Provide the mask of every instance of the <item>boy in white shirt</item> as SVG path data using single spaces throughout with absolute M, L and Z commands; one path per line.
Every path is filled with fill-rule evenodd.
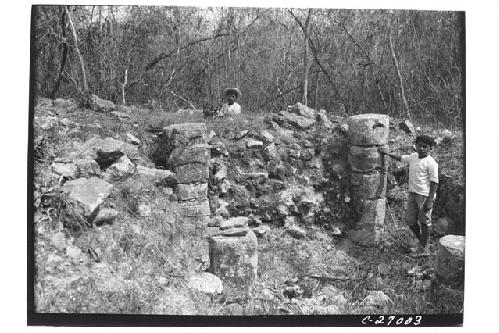
M 408 199 L 406 210 L 406 221 L 409 227 L 419 240 L 419 247 L 416 251 L 415 255 L 422 256 L 428 255 L 427 243 L 431 224 L 431 215 L 436 192 L 438 187 L 438 164 L 429 154 L 432 150 L 435 144 L 434 139 L 425 135 L 421 135 L 417 137 L 415 142 L 416 152 L 409 155 L 400 155 L 392 153 L 386 148 L 379 148 L 380 153 L 391 157 L 409 166 L 409 176 Z
M 237 88 L 227 88 L 224 92 L 226 96 L 226 103 L 223 104 L 217 114 L 217 116 L 233 115 L 239 114 L 241 113 L 241 109 L 240 105 L 236 102 L 237 99 L 241 97 L 241 91 Z

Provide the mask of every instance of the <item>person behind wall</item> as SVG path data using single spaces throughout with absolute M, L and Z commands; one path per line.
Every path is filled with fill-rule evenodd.
M 415 235 L 419 241 L 419 245 L 417 249 L 412 249 L 414 256 L 425 256 L 429 255 L 427 245 L 431 223 L 431 215 L 439 180 L 438 179 L 438 163 L 429 155 L 435 145 L 435 139 L 425 135 L 421 135 L 416 138 L 414 149 L 416 151 L 409 155 L 401 155 L 390 152 L 388 148 L 383 147 L 379 148 L 381 154 L 386 155 L 409 166 L 409 174 L 408 199 L 406 209 L 406 221 L 410 229 Z
M 227 88 L 224 92 L 226 99 L 226 103 L 223 104 L 217 113 L 216 116 L 222 117 L 228 115 L 236 115 L 241 113 L 241 109 L 240 105 L 235 101 L 242 97 L 241 96 L 241 91 L 237 88 Z

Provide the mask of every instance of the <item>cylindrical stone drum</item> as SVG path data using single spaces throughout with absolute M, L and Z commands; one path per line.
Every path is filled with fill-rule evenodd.
M 185 183 L 185 184 L 201 182 L 206 182 L 209 177 L 209 168 L 208 164 L 200 163 L 191 163 L 189 164 L 179 165 L 174 167 L 174 171 L 177 176 L 177 182 L 180 183 Z
M 252 287 L 255 282 L 257 277 L 258 251 L 257 239 L 254 233 L 250 228 L 245 236 L 231 236 L 219 235 L 209 238 L 210 272 L 220 278 L 223 282 L 224 294 L 231 299 L 246 298 L 250 296 Z
M 358 216 L 357 225 L 383 225 L 385 220 L 386 200 L 385 198 L 380 198 L 371 200 L 370 199 L 362 200 L 354 200 L 354 206 L 356 211 L 359 215 Z
M 186 201 L 203 200 L 207 200 L 207 183 L 200 183 L 196 184 L 177 184 L 176 193 L 178 201 Z
M 387 142 L 389 134 L 389 118 L 387 115 L 377 114 L 362 114 L 354 116 L 348 118 L 348 140 L 351 145 L 364 146 L 374 146 L 385 145 Z
M 178 147 L 173 149 L 169 157 L 168 164 L 174 166 L 182 165 L 192 163 L 198 163 L 207 164 L 210 159 L 210 151 L 207 144 L 198 144 L 190 146 Z
M 385 197 L 387 185 L 387 179 L 386 174 L 377 172 L 370 173 L 366 174 L 362 173 L 357 173 L 353 172 L 351 175 L 351 197 L 355 200 L 374 199 L 381 198 Z
M 376 170 L 387 171 L 388 165 L 383 155 L 378 151 L 378 147 L 370 147 L 350 146 L 348 157 L 348 161 L 352 171 L 361 172 L 370 172 Z
M 465 236 L 448 235 L 439 239 L 438 252 L 436 259 L 436 264 L 435 271 L 436 275 L 443 279 L 450 281 L 455 280 L 463 279 L 464 273 Z
M 382 225 L 368 224 L 358 225 L 353 229 L 348 231 L 348 236 L 350 240 L 360 245 L 365 246 L 373 246 L 379 243 L 382 239 L 384 233 L 384 229 Z

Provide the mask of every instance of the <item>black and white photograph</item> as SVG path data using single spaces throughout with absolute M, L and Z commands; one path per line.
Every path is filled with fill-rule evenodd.
M 305 4 L 279 7 L 227 5 L 159 5 L 58 4 L 31 5 L 27 202 L 28 265 L 28 325 L 83 326 L 267 326 L 359 326 L 374 327 L 463 326 L 464 316 L 474 305 L 464 303 L 464 295 L 473 282 L 466 276 L 469 224 L 484 223 L 482 232 L 489 232 L 484 219 L 466 219 L 466 139 L 472 110 L 466 109 L 467 11 L 458 9 L 352 8 L 309 7 Z

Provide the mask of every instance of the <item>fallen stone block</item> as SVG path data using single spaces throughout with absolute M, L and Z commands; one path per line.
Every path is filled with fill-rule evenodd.
M 280 111 L 279 114 L 274 116 L 273 119 L 275 122 L 281 125 L 287 123 L 291 125 L 300 130 L 305 130 L 313 126 L 316 122 L 315 118 L 309 118 L 295 114 L 285 111 Z
M 176 177 L 175 173 L 169 170 L 150 168 L 140 165 L 136 167 L 137 174 L 142 178 L 148 179 L 156 183 L 167 183 L 176 182 Z
M 94 223 L 98 226 L 106 223 L 109 224 L 113 223 L 115 219 L 116 219 L 118 215 L 118 211 L 116 209 L 108 208 L 103 208 L 105 209 L 100 209 L 97 215 L 94 220 Z
M 238 217 L 234 217 L 227 220 L 222 221 L 220 225 L 220 229 L 222 230 L 232 228 L 243 228 L 248 226 L 248 218 L 244 216 L 240 216 Z
M 100 175 L 101 171 L 98 164 L 95 160 L 90 158 L 85 158 L 87 159 L 76 159 L 72 162 L 77 168 L 79 177 L 88 177 Z
M 206 294 L 214 296 L 214 295 L 221 294 L 223 290 L 223 285 L 221 279 L 214 275 L 210 273 L 206 272 L 202 272 L 197 274 L 190 277 L 188 281 L 188 287 L 193 290 Z
M 213 236 L 209 238 L 209 250 L 210 264 L 209 271 L 220 278 L 223 283 L 223 293 L 227 299 L 244 299 L 250 297 L 251 291 L 257 277 L 258 255 L 257 249 L 258 249 L 257 239 L 253 231 L 249 230 L 244 236 L 237 236 L 229 237 L 222 235 Z
M 465 238 L 464 236 L 452 235 L 448 235 L 439 239 L 438 246 L 438 251 L 436 259 L 435 270 L 436 275 L 448 281 L 463 279 L 464 273 Z
M 56 173 L 61 176 L 71 179 L 75 179 L 76 178 L 78 173 L 78 169 L 76 165 L 72 163 L 52 163 L 51 166 L 52 171 Z
M 107 169 L 103 176 L 106 180 L 111 181 L 115 181 L 124 179 L 131 176 L 135 173 L 135 166 L 126 155 L 123 155 L 114 163 L 109 167 Z
M 81 178 L 66 182 L 63 187 L 63 192 L 67 194 L 68 198 L 76 210 L 76 213 L 81 213 L 84 217 L 89 218 L 95 211 L 100 204 L 108 197 L 113 186 L 104 180 L 96 177 L 90 178 Z
M 389 133 L 389 118 L 387 115 L 377 114 L 361 114 L 359 115 L 348 117 L 348 140 L 351 145 L 366 146 L 383 145 L 387 144 Z

